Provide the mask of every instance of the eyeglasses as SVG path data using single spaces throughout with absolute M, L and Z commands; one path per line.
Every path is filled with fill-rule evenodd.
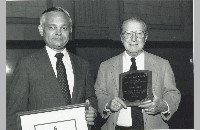
M 134 33 L 136 37 L 141 39 L 145 37 L 146 33 L 145 31 L 138 31 L 134 32 L 132 31 L 130 32 L 126 32 L 122 33 L 122 36 L 127 39 L 127 38 L 131 38 L 133 35 Z

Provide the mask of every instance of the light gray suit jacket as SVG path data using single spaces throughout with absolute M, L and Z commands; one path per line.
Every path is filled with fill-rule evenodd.
M 144 53 L 144 69 L 152 71 L 152 87 L 153 95 L 161 98 L 167 102 L 169 106 L 170 115 L 164 116 L 163 114 L 149 115 L 144 112 L 143 111 L 144 124 L 144 128 L 147 129 L 165 129 L 169 128 L 168 124 L 166 123 L 171 117 L 177 109 L 179 105 L 180 101 L 181 95 L 179 91 L 176 87 L 176 85 L 174 75 L 170 65 L 168 61 L 164 59 L 149 53 L 145 52 Z M 95 85 L 95 92 L 97 96 L 98 102 L 98 108 L 103 118 L 108 118 L 107 122 L 106 122 L 102 128 L 102 130 L 114 130 L 118 119 L 119 112 L 116 112 L 109 115 L 106 113 L 105 115 L 104 109 L 107 103 L 112 99 L 117 96 L 118 96 L 119 90 L 119 74 L 123 72 L 123 53 L 121 54 L 116 56 L 101 63 L 98 73 L 97 79 Z

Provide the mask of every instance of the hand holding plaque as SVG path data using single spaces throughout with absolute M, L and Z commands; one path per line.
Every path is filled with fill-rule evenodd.
M 152 100 L 153 99 L 152 88 L 152 72 L 147 70 L 132 70 L 134 71 L 130 71 L 120 74 L 119 76 L 120 80 L 119 89 L 119 96 L 122 100 L 123 99 L 127 106 L 137 106 L 144 102 L 148 100 Z

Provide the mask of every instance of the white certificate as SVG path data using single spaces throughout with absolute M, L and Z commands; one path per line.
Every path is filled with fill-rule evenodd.
M 85 119 L 85 108 L 86 104 L 84 103 L 82 104 L 80 104 L 65 106 L 53 108 L 30 111 L 17 113 L 18 122 L 18 126 L 19 130 L 88 130 L 87 123 L 87 122 Z

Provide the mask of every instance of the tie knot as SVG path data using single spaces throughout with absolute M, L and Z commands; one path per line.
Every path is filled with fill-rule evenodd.
M 130 68 L 130 70 L 137 70 L 136 62 L 134 61 L 136 60 L 133 56 L 131 59 L 132 64 Z
M 64 53 L 56 53 L 55 57 L 58 59 L 62 59 L 64 55 L 62 54 Z
M 135 59 L 136 60 L 133 56 L 131 59 L 132 64 L 133 63 L 135 63 Z

